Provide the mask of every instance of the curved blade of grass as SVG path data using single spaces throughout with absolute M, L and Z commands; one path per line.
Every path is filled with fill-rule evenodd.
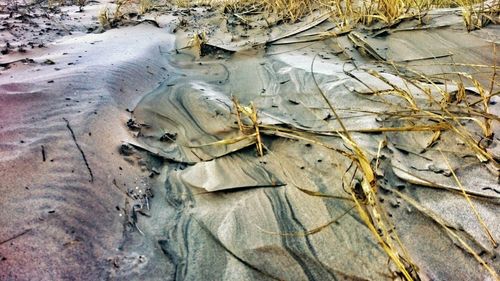
M 267 233 L 267 234 L 283 236 L 290 236 L 303 237 L 315 234 L 323 230 L 333 224 L 336 223 L 346 215 L 352 210 L 356 207 L 354 206 L 353 206 L 332 220 L 318 227 L 302 232 L 274 232 L 266 230 L 262 228 L 257 225 L 257 228 L 263 232 Z
M 229 139 L 225 139 L 209 143 L 198 145 L 184 145 L 185 147 L 192 148 L 199 148 L 209 146 L 228 145 L 237 143 L 243 141 L 243 140 L 252 139 L 256 137 L 256 133 L 252 133 L 254 134 L 247 135 L 243 135 L 233 138 Z
M 414 180 L 407 179 L 407 181 L 413 184 L 439 189 L 441 189 L 458 193 L 461 193 L 461 190 L 455 188 L 451 186 L 441 184 L 433 182 L 418 176 L 404 169 L 393 164 L 392 163 L 391 167 L 396 170 L 400 171 L 416 179 Z M 477 198 L 484 199 L 496 200 L 500 200 L 500 197 L 484 194 L 478 192 L 472 191 L 465 191 L 469 196 L 473 196 Z
M 398 254 L 393 250 L 391 246 L 386 243 L 386 242 L 379 233 L 377 229 L 373 223 L 369 214 L 365 210 L 362 205 L 359 201 L 354 193 L 352 193 L 352 197 L 355 202 L 358 213 L 365 224 L 366 225 L 382 247 L 384 251 L 391 259 L 401 271 L 407 280 L 413 280 L 412 276 L 410 275 L 405 266 L 402 262 Z
M 455 173 L 448 160 L 442 152 L 440 151 L 441 154 L 446 163 L 454 178 L 454 179 L 459 187 L 460 187 L 461 191 L 476 217 L 481 226 L 485 232 L 488 238 L 492 244 L 495 249 L 498 245 L 498 244 L 495 240 L 491 232 L 480 215 L 461 183 Z
M 392 188 L 391 191 L 398 195 L 398 196 L 421 212 L 422 213 L 430 218 L 443 228 L 445 229 L 448 234 L 459 242 L 467 251 L 469 253 L 474 256 L 474 257 L 491 275 L 495 280 L 499 280 L 499 277 L 492 267 L 490 267 L 465 241 L 451 229 L 447 225 L 445 221 L 437 215 L 425 207 L 421 205 L 416 201 L 408 196 Z

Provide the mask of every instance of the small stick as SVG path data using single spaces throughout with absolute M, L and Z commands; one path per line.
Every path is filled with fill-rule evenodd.
M 45 149 L 43 145 L 41 145 L 42 157 L 43 162 L 47 161 L 46 160 L 46 154 Z
M 7 239 L 3 241 L 0 241 L 0 245 L 1 245 L 8 242 L 20 237 L 31 231 L 33 229 L 27 229 L 22 232 Z
M 66 125 L 72 136 L 74 142 L 81 154 L 85 164 L 88 170 L 90 177 L 90 182 L 93 182 L 94 178 L 93 174 L 85 155 L 83 151 L 77 141 L 73 130 L 70 125 L 69 121 L 65 118 L 63 116 L 63 119 L 66 123 Z

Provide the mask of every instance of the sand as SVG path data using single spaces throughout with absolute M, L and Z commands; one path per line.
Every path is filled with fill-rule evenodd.
M 2 61 L 22 56 L 32 59 L 33 63 L 13 63 L 0 74 L 1 102 L 0 114 L 2 121 L 0 128 L 1 144 L 2 212 L 1 217 L 2 263 L 0 272 L 1 280 L 58 280 L 67 279 L 96 280 L 105 278 L 141 260 L 139 252 L 122 250 L 128 230 L 127 222 L 133 200 L 127 203 L 127 190 L 144 190 L 150 186 L 144 160 L 132 157 L 124 158 L 119 149 L 123 141 L 133 137 L 125 124 L 131 115 L 126 110 L 133 107 L 143 94 L 151 90 L 169 74 L 164 70 L 165 60 L 161 52 L 171 49 L 175 38 L 164 30 L 148 24 L 143 24 L 98 34 L 76 34 L 59 38 L 46 47 L 30 50 L 26 53 L 3 56 Z M 169 268 L 162 265 L 156 274 L 168 272 Z M 55 64 L 43 63 L 49 60 Z
M 309 195 L 303 189 L 337 197 L 350 197 L 341 186 L 348 159 L 314 143 L 292 140 L 270 130 L 264 132 L 265 156 L 258 157 L 254 144 L 249 139 L 227 145 L 205 145 L 240 136 L 231 95 L 245 105 L 252 101 L 258 111 L 261 124 L 323 134 L 313 138 L 339 150 L 346 146 L 333 132 L 341 128 L 320 96 L 311 74 L 312 61 L 318 83 L 350 129 L 366 130 L 352 134 L 374 164 L 379 153 L 378 196 L 423 280 L 486 280 L 491 277 L 485 269 L 438 225 L 392 192 L 398 189 L 447 221 L 498 272 L 498 250 L 492 247 L 452 177 L 437 148 L 442 149 L 467 191 L 477 196 L 473 201 L 497 242 L 500 238 L 498 176 L 494 163 L 483 164 L 450 132 L 444 132 L 433 149 L 426 149 L 433 132 L 367 133 L 383 126 L 399 126 L 398 120 L 378 118 L 362 111 L 388 112 L 395 109 L 371 93 L 388 89 L 388 83 L 410 88 L 419 106 L 428 102 L 423 92 L 409 86 L 389 66 L 377 63 L 354 47 L 348 36 L 298 43 L 305 35 L 332 29 L 332 25 L 323 19 L 294 35 L 280 38 L 307 25 L 311 18 L 295 25 L 279 25 L 270 29 L 247 29 L 248 36 L 234 37 L 241 27 L 228 25 L 216 11 L 202 8 L 176 11 L 177 16 L 145 16 L 156 21 L 131 24 L 99 33 L 86 33 L 96 23 L 92 18 L 105 3 L 85 8 L 81 25 L 76 24 L 72 34 L 45 36 L 44 46 L 20 53 L 14 49 L 0 59 L 5 66 L 0 73 L 0 191 L 0 280 L 385 280 L 398 274 L 349 201 Z M 443 25 L 436 29 L 410 30 L 412 21 L 381 37 L 364 30 L 354 31 L 385 59 L 405 63 L 433 74 L 457 70 L 450 66 L 425 65 L 449 62 L 449 50 L 457 62 L 492 65 L 494 58 L 489 50 L 498 42 L 498 26 L 493 25 L 476 32 L 466 34 L 457 15 L 445 10 L 429 16 L 429 25 Z M 190 34 L 202 27 L 209 31 L 208 47 L 201 58 L 186 46 Z M 493 123 L 494 138 L 488 149 L 498 158 L 498 122 Z M 492 71 L 476 73 L 465 65 L 459 70 L 473 74 L 481 82 L 488 81 Z M 491 99 L 490 112 L 498 117 L 497 95 Z M 314 234 L 302 235 L 335 220 L 335 222 Z M 370 74 L 370 69 L 383 73 L 384 81 Z M 380 141 L 387 140 L 388 146 L 378 153 Z M 479 129 L 469 122 L 466 126 L 479 135 Z M 198 20 L 183 26 L 181 18 Z M 431 36 L 435 46 L 430 50 L 426 44 Z M 387 97 L 389 101 L 403 104 L 402 99 Z M 71 7 L 69 13 L 74 16 L 78 7 Z M 428 187 L 430 181 L 442 190 Z M 479 98 L 471 91 L 471 102 Z M 457 85 L 446 85 L 446 89 L 455 89 Z M 435 88 L 431 95 L 440 96 Z

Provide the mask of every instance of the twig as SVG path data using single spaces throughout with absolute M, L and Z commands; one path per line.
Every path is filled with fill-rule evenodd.
M 47 161 L 46 160 L 46 154 L 45 149 L 43 145 L 41 145 L 42 159 L 43 162 Z
M 33 229 L 27 229 L 22 232 L 7 239 L 3 241 L 0 241 L 0 245 L 1 245 L 8 242 L 18 238 L 24 235 L 32 230 Z
M 114 186 L 122 193 L 127 197 L 130 197 L 130 195 L 125 191 L 121 189 L 118 185 L 115 178 L 114 180 L 113 178 L 112 184 L 113 182 L 113 186 Z
M 497 190 L 493 188 L 489 187 L 485 187 L 481 189 L 484 190 L 490 190 L 498 194 L 500 194 L 500 191 Z
M 93 173 L 90 167 L 85 155 L 83 151 L 78 143 L 73 130 L 70 125 L 69 121 L 65 118 L 63 116 L 63 119 L 66 123 L 66 125 L 72 136 L 74 142 L 81 154 L 85 164 L 88 170 L 90 177 L 90 182 L 93 182 L 94 178 Z

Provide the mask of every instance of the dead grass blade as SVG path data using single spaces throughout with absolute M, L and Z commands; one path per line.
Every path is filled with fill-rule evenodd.
M 184 145 L 185 147 L 192 148 L 200 148 L 210 146 L 217 146 L 234 144 L 245 140 L 249 140 L 249 139 L 253 141 L 254 137 L 256 139 L 257 134 L 255 133 L 253 134 L 247 135 L 243 135 L 233 138 L 229 139 L 225 139 L 209 143 L 198 145 Z
M 259 122 L 257 110 L 253 103 L 250 103 L 250 106 L 244 106 L 239 103 L 236 97 L 232 96 L 233 105 L 235 110 L 235 115 L 236 113 L 238 127 L 243 136 L 250 136 L 255 137 L 255 141 L 257 149 L 259 156 L 263 156 L 263 144 L 261 135 L 259 127 Z M 251 121 L 251 125 L 246 125 L 243 120 L 243 118 L 247 118 Z
M 349 129 L 345 130 L 350 133 L 354 132 L 359 133 L 373 133 L 396 132 L 412 132 L 441 131 L 449 129 L 449 125 L 443 122 L 438 124 L 432 125 L 416 125 L 412 126 L 390 127 L 371 128 Z M 284 132 L 296 132 L 307 133 L 315 135 L 334 136 L 339 136 L 337 131 L 329 130 L 318 130 L 294 129 L 283 128 L 278 126 L 272 125 L 260 125 L 261 130 L 264 132 L 271 132 L 275 131 Z
M 433 182 L 418 176 L 402 168 L 395 165 L 390 165 L 393 169 L 412 177 L 413 179 L 406 177 L 404 179 L 413 184 L 433 188 L 440 189 L 457 193 L 461 193 L 462 191 L 451 186 L 444 185 L 437 183 Z M 483 199 L 496 200 L 500 200 L 500 197 L 485 194 L 472 191 L 465 191 L 469 196 L 473 196 L 477 198 Z M 396 174 L 397 176 L 397 171 Z
M 451 229 L 447 226 L 447 222 L 445 221 L 432 211 L 421 205 L 416 201 L 408 196 L 392 188 L 391 191 L 398 195 L 398 196 L 421 212 L 425 215 L 430 218 L 443 228 L 447 233 L 448 235 L 460 243 L 467 251 L 469 253 L 474 256 L 475 259 L 490 273 L 494 280 L 499 280 L 498 276 L 494 269 L 489 266 L 473 249 L 472 247 L 467 244 L 464 240 Z
M 296 29 L 280 35 L 276 37 L 272 38 L 267 41 L 267 44 L 271 44 L 279 40 L 298 34 L 314 27 L 322 23 L 327 20 L 330 16 L 330 13 L 324 13 L 317 18 L 312 20 L 312 21 Z
M 477 219 L 487 236 L 490 241 L 495 249 L 498 245 L 498 244 L 495 240 L 491 232 L 480 215 L 475 206 L 456 175 L 448 160 L 442 152 L 440 151 L 442 156 L 451 172 L 457 184 L 460 188 L 462 192 L 462 193 L 469 205 Z
M 385 61 L 386 59 L 379 55 L 379 53 L 368 44 L 362 37 L 362 36 L 355 32 L 350 32 L 348 36 L 348 37 L 357 49 L 361 50 L 361 52 L 370 56 L 379 61 Z
M 363 221 L 372 233 L 383 249 L 407 280 L 413 280 L 413 276 L 410 273 L 411 271 L 416 272 L 417 268 L 408 256 L 402 257 L 398 250 L 393 243 L 391 236 L 391 232 L 387 227 L 382 215 L 383 211 L 379 205 L 376 194 L 376 181 L 374 173 L 366 156 L 362 149 L 354 140 L 346 128 L 333 106 L 330 102 L 326 95 L 320 87 L 315 77 L 313 68 L 316 55 L 311 62 L 311 75 L 318 91 L 338 122 L 342 129 L 342 133 L 338 133 L 344 141 L 354 152 L 352 157 L 350 157 L 359 168 L 363 175 L 361 182 L 362 196 L 366 204 L 362 203 L 358 197 L 359 192 L 356 192 L 355 185 L 350 184 L 352 190 L 351 195 L 356 205 L 358 213 Z M 410 272 L 407 268 L 407 265 L 412 269 Z M 408 251 L 402 250 L 403 254 Z
M 380 141 L 378 146 L 376 160 L 375 166 L 375 170 L 377 170 L 379 166 L 379 161 L 381 154 L 382 148 L 386 146 L 387 145 L 387 141 L 384 139 Z
M 304 237 L 318 233 L 335 223 L 337 223 L 346 215 L 356 207 L 354 206 L 353 206 L 332 220 L 318 227 L 302 232 L 290 232 L 286 233 L 280 232 L 274 232 L 266 230 L 256 225 L 258 229 L 265 233 L 273 235 L 284 236 Z
M 430 102 L 439 107 L 441 112 L 439 113 L 435 113 L 428 111 L 420 110 L 424 113 L 429 115 L 429 116 L 441 121 L 446 122 L 450 125 L 450 129 L 458 135 L 476 155 L 478 159 L 482 162 L 492 161 L 497 166 L 499 165 L 492 155 L 479 145 L 480 142 L 476 140 L 472 134 L 461 123 L 458 117 L 448 110 L 448 104 L 444 102 L 448 99 L 449 94 L 444 90 L 436 85 L 432 79 L 422 73 L 406 67 L 392 63 L 390 64 L 396 67 L 402 67 L 409 72 L 419 77 L 428 83 L 438 91 L 443 97 L 443 101 L 441 102 L 434 99 L 428 90 L 426 90 L 416 84 L 413 84 L 427 94 Z M 486 135 L 489 135 L 491 126 L 489 125 L 490 119 L 486 118 L 488 120 L 481 127 Z M 464 74 L 464 78 L 468 76 L 468 74 Z M 482 88 L 478 83 L 478 87 Z M 483 96 L 487 97 L 483 92 Z
M 391 82 L 386 78 L 376 71 L 372 70 L 368 70 L 367 72 L 371 75 L 377 78 L 393 88 L 393 92 L 392 90 L 391 92 L 404 99 L 410 105 L 411 109 L 416 110 L 418 111 L 419 109 L 416 102 L 414 98 L 409 92 L 402 89 Z

